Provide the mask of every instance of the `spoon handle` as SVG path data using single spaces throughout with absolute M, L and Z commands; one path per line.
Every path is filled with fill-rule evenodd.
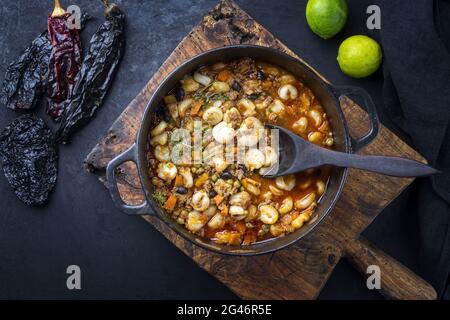
M 328 150 L 324 155 L 323 160 L 324 164 L 328 164 L 343 167 L 347 167 L 365 170 L 391 176 L 402 177 L 418 177 L 429 176 L 439 172 L 439 171 L 418 161 L 399 157 L 377 156 L 369 156 L 337 152 Z

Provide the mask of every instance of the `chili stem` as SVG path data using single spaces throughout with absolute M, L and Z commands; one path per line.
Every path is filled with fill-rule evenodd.
M 51 15 L 53 17 L 61 16 L 65 14 L 67 12 L 61 7 L 60 0 L 55 0 L 55 4 L 54 9 Z

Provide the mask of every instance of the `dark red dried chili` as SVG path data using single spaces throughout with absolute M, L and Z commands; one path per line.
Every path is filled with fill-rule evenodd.
M 69 29 L 67 25 L 67 21 L 71 14 L 63 12 L 59 6 L 59 2 L 57 0 L 54 13 L 48 17 L 48 34 L 53 47 L 49 63 L 49 72 L 47 92 L 47 104 L 46 113 L 50 115 L 54 120 L 59 120 L 63 112 L 66 101 L 70 98 L 76 77 L 80 69 L 82 59 L 81 54 L 81 44 L 79 31 L 75 28 Z
M 52 49 L 47 30 L 38 36 L 24 51 L 21 55 L 11 62 L 7 69 L 0 91 L 0 102 L 4 104 L 9 108 L 13 110 L 20 111 L 30 110 L 36 107 L 42 94 L 46 92 L 48 80 L 48 67 Z M 81 26 L 82 30 L 89 18 L 89 14 L 83 14 L 81 21 Z

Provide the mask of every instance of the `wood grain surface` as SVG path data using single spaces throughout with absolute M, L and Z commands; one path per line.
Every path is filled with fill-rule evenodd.
M 411 183 L 413 179 L 400 179 L 351 169 L 344 190 L 333 211 L 318 228 L 292 246 L 275 253 L 254 257 L 230 257 L 209 252 L 186 241 L 156 218 L 148 216 L 143 217 L 161 232 L 169 240 L 197 263 L 201 267 L 210 273 L 241 297 L 247 299 L 313 299 L 317 297 L 340 258 L 345 256 L 364 276 L 368 264 L 379 264 L 382 274 L 382 292 L 387 298 L 404 299 L 436 299 L 436 293 L 430 285 L 395 260 L 364 240 L 359 239 L 360 233 L 375 219 L 377 215 Z M 209 49 L 231 44 L 248 43 L 276 48 L 301 59 L 230 0 L 220 2 L 181 42 L 134 100 L 130 103 L 105 136 L 86 158 L 85 167 L 96 175 L 104 182 L 105 168 L 111 159 L 127 149 L 134 141 L 145 107 L 156 87 L 175 67 L 187 59 Z M 379 134 L 375 141 L 362 150 L 361 154 L 398 155 L 424 161 L 421 156 L 382 125 Z M 120 191 L 124 200 L 132 205 L 143 201 L 143 194 L 134 165 L 127 163 L 121 167 L 121 172 L 118 178 Z M 356 136 L 363 134 L 367 129 L 367 114 L 347 97 L 341 104 L 352 132 Z M 323 80 L 327 80 L 316 71 Z

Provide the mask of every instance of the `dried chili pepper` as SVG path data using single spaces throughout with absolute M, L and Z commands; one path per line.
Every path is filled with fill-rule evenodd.
M 40 96 L 45 92 L 47 83 L 48 65 L 52 47 L 48 37 L 47 30 L 35 38 L 19 57 L 8 66 L 0 94 L 0 98 L 1 102 L 11 109 L 16 110 L 27 110 L 32 109 L 36 106 Z
M 40 98 L 47 88 L 48 78 L 48 70 L 49 62 L 52 50 L 52 46 L 48 36 L 48 31 L 45 31 L 32 41 L 32 43 L 25 49 L 21 55 L 8 66 L 0 93 L 0 101 L 9 108 L 17 111 L 24 110 L 29 110 L 35 108 Z M 90 16 L 84 13 L 81 20 L 82 29 Z
M 58 141 L 63 143 L 67 142 L 69 135 L 79 128 L 87 123 L 91 119 L 95 112 L 101 105 L 108 90 L 112 82 L 124 50 L 125 40 L 125 14 L 121 11 L 117 5 L 108 3 L 108 1 L 103 0 L 106 6 L 106 20 L 99 28 L 90 41 L 90 47 L 84 59 L 73 90 L 71 100 L 65 108 L 57 134 Z
M 54 135 L 42 119 L 32 115 L 24 115 L 12 121 L 0 134 L 0 157 L 3 163 L 3 169 L 5 176 L 19 199 L 29 205 L 35 206 L 43 204 L 46 200 L 50 191 L 54 188 L 57 177 L 57 146 L 55 142 Z
M 47 104 L 46 113 L 50 115 L 54 121 L 58 121 L 63 112 L 66 100 L 70 98 L 75 79 L 81 65 L 81 44 L 79 31 L 75 28 L 69 29 L 67 22 L 71 15 L 67 13 L 61 8 L 59 0 L 55 0 L 55 8 L 52 14 L 48 18 L 48 33 L 52 46 L 52 51 L 49 62 L 49 71 L 47 91 Z

